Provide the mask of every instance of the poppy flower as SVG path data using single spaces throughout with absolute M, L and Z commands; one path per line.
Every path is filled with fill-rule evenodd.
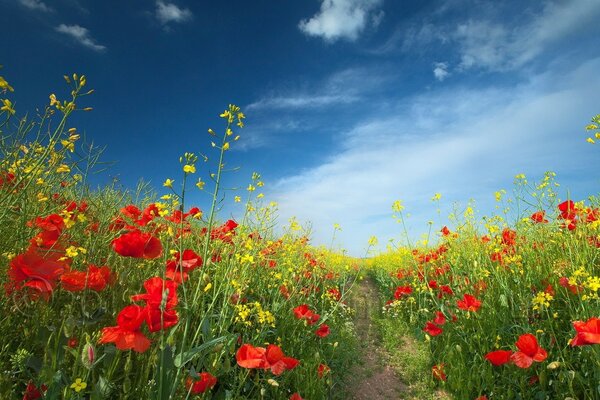
M 512 230 L 508 228 L 505 228 L 502 232 L 502 243 L 507 246 L 514 246 L 516 243 L 516 239 L 517 235 L 516 231 Z
M 266 359 L 266 349 L 262 347 L 255 347 L 249 344 L 243 344 L 238 350 L 236 354 L 236 360 L 238 365 L 243 368 L 253 369 L 255 368 L 262 369 L 269 368 L 269 365 Z
M 318 377 L 321 378 L 330 372 L 330 368 L 325 364 L 322 363 L 318 365 L 317 371 Z
M 548 221 L 545 217 L 545 211 L 538 211 L 534 213 L 530 216 L 530 218 L 531 220 L 536 223 L 548 223 Z
M 446 381 L 447 377 L 444 371 L 444 366 L 446 365 L 442 363 L 440 364 L 434 365 L 432 368 L 432 372 L 433 378 L 438 379 L 436 380 Z
M 329 326 L 325 324 L 321 324 L 317 330 L 315 331 L 315 335 L 316 335 L 321 338 L 323 338 L 329 335 L 330 334 L 330 330 Z
M 215 240 L 216 239 L 220 240 L 226 243 L 233 243 L 232 236 L 235 235 L 235 229 L 238 225 L 234 220 L 228 220 L 222 225 L 218 227 L 211 230 L 211 239 Z
M 40 399 L 43 397 L 42 392 L 44 392 L 47 390 L 47 386 L 43 384 L 42 384 L 39 389 L 32 381 L 29 381 L 26 388 L 23 398 L 23 400 L 35 400 Z
M 511 359 L 514 363 L 516 365 L 521 368 L 527 368 L 531 366 L 534 361 L 541 362 L 547 358 L 547 351 L 540 347 L 535 336 L 531 334 L 525 334 L 520 336 L 516 343 L 516 345 L 519 350 L 511 355 Z
M 175 310 L 169 309 L 161 310 L 160 308 L 156 308 L 147 306 L 145 309 L 145 320 L 147 324 L 148 328 L 150 332 L 157 332 L 171 327 L 177 324 L 179 320 L 177 312 Z
M 187 249 L 182 253 L 176 252 L 173 259 L 167 261 L 166 268 L 166 277 L 179 283 L 183 280 L 183 281 L 187 280 L 189 272 L 202 266 L 203 262 L 202 257 L 197 254 L 191 249 Z
M 442 234 L 442 236 L 447 236 L 451 234 L 451 232 L 447 226 L 444 226 L 440 231 Z
M 429 321 L 426 324 L 425 328 L 423 328 L 423 331 L 427 333 L 431 336 L 437 336 L 443 333 L 443 329 L 442 329 L 433 323 Z
M 440 311 L 436 311 L 436 316 L 433 321 L 435 324 L 440 326 L 445 324 L 446 320 L 446 318 L 444 314 Z
M 439 290 L 438 295 L 437 297 L 441 299 L 444 295 L 447 295 L 452 296 L 454 293 L 450 286 L 446 285 L 441 285 L 438 290 Z
M 148 233 L 143 233 L 138 230 L 135 230 L 124 234 L 112 241 L 112 246 L 115 251 L 122 256 L 129 257 L 138 258 L 153 259 L 159 257 L 162 253 L 162 245 L 159 239 Z
M 59 260 L 65 254 L 60 251 L 45 251 L 34 246 L 30 246 L 26 252 L 18 255 L 11 260 L 10 266 L 8 272 L 9 280 L 5 286 L 7 294 L 11 294 L 13 291 L 28 288 L 32 290 L 35 295 L 41 296 L 44 300 L 48 300 L 58 280 L 62 274 L 69 270 L 69 265 L 67 260 Z
M 312 325 L 318 321 L 320 317 L 320 315 L 315 313 L 314 312 L 310 310 L 309 306 L 307 304 L 303 304 L 293 309 L 294 314 L 297 319 L 304 319 L 309 323 L 307 324 Z
M 201 373 L 196 373 L 194 378 L 190 377 L 186 378 L 186 388 L 189 393 L 194 394 L 201 394 L 205 392 L 215 386 L 217 382 L 217 378 L 211 374 L 207 372 L 203 372 Z
M 297 359 L 285 356 L 280 347 L 273 344 L 268 345 L 267 349 L 260 347 L 254 347 L 249 344 L 243 344 L 236 354 L 236 361 L 240 367 L 247 368 L 270 369 L 274 375 L 280 375 L 286 370 L 294 369 L 299 363 Z
M 273 344 L 269 344 L 266 350 L 266 358 L 269 364 L 269 367 L 274 375 L 279 375 L 286 370 L 290 370 L 295 368 L 299 363 L 297 359 L 290 357 L 285 356 L 280 347 Z
M 507 363 L 511 360 L 511 356 L 513 352 L 509 350 L 498 350 L 487 353 L 484 358 L 488 360 L 491 364 L 495 366 L 499 366 Z
M 596 344 L 600 344 L 600 318 L 592 317 L 585 322 L 579 321 L 574 321 L 573 325 L 577 333 L 575 337 L 571 341 L 571 346 L 578 346 Z
M 166 303 L 165 305 L 166 309 L 170 309 L 174 307 L 178 304 L 177 289 L 177 283 L 171 280 L 164 280 L 159 277 L 154 277 L 147 279 L 144 283 L 144 288 L 146 289 L 146 293 L 138 294 L 131 296 L 132 301 L 145 301 L 148 306 L 154 308 L 159 308 L 163 299 L 163 293 L 166 293 Z
M 121 350 L 125 350 L 132 349 L 137 352 L 142 353 L 146 351 L 149 347 L 151 342 L 143 333 L 139 331 L 145 318 L 145 310 L 141 307 L 137 305 L 129 305 L 122 309 L 117 318 L 117 326 L 103 328 L 99 343 L 103 344 L 108 343 L 115 343 L 116 347 Z
M 93 290 L 99 292 L 105 289 L 107 285 L 113 283 L 115 279 L 115 276 L 107 266 L 98 267 L 94 265 L 90 265 L 87 271 L 72 271 L 62 274 L 60 278 L 63 289 L 73 292 L 80 291 L 87 289 Z
M 400 286 L 398 287 L 397 287 L 394 294 L 394 298 L 398 300 L 401 298 L 401 297 L 410 295 L 413 291 L 412 287 L 410 286 Z
M 298 392 L 293 393 L 290 397 L 289 400 L 304 400 L 300 395 Z
M 481 305 L 481 301 L 480 301 L 473 296 L 468 294 L 464 294 L 463 299 L 459 300 L 457 300 L 457 306 L 461 309 L 467 311 L 477 312 Z

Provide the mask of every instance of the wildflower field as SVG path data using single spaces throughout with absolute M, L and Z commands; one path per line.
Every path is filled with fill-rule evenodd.
M 93 147 L 81 145 L 80 128 L 70 124 L 73 113 L 86 112 L 87 78 L 75 74 L 64 78 L 69 88 L 50 95 L 48 104 L 34 116 L 18 113 L 10 99 L 13 88 L 0 76 L 0 245 L 2 294 L 0 298 L 0 399 L 344 399 L 349 369 L 361 355 L 348 298 L 365 276 L 374 280 L 385 303 L 381 317 L 388 322 L 382 339 L 397 327 L 408 327 L 416 341 L 427 346 L 432 362 L 423 372 L 428 385 L 458 399 L 599 399 L 600 387 L 600 199 L 558 199 L 552 172 L 535 184 L 517 175 L 514 198 L 498 192 L 499 215 L 479 219 L 471 208 L 453 216 L 454 224 L 418 246 L 396 247 L 367 259 L 355 259 L 311 245 L 304 229 L 295 222 L 276 230 L 277 207 L 263 201 L 261 176 L 253 172 L 246 190 L 229 198 L 221 186 L 229 149 L 243 139 L 244 112 L 231 104 L 218 117 L 222 129 L 209 129 L 205 139 L 209 154 L 185 153 L 180 157 L 180 176 L 166 177 L 158 192 L 89 187 L 87 176 L 100 157 Z M 222 218 L 217 211 L 227 201 L 244 202 L 246 213 L 238 220 Z M 203 210 L 188 201 L 190 191 L 208 191 L 212 206 Z M 393 204 L 394 217 L 404 225 L 402 203 Z M 211 168 L 209 183 L 197 178 L 200 168 Z M 597 135 L 598 116 L 588 128 Z

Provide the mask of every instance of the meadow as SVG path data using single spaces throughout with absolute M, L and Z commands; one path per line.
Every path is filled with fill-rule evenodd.
M 245 115 L 239 107 L 230 104 L 218 117 L 222 129 L 206 131 L 206 142 L 211 154 L 185 153 L 179 158 L 180 176 L 166 177 L 160 189 L 91 188 L 87 177 L 101 159 L 97 149 L 81 143 L 80 128 L 69 125 L 73 114 L 93 111 L 85 106 L 86 96 L 93 95 L 83 75 L 64 76 L 68 89 L 50 95 L 46 106 L 33 118 L 14 109 L 9 81 L 0 76 L 0 278 L 3 288 L 0 298 L 0 369 L 0 399 L 37 399 L 344 399 L 349 369 L 362 355 L 348 298 L 366 275 L 375 281 L 385 303 L 379 323 L 383 343 L 401 329 L 428 353 L 421 373 L 425 385 L 459 399 L 600 399 L 600 198 L 592 196 L 584 202 L 558 198 L 552 172 L 535 184 L 522 175 L 515 178 L 515 197 L 498 192 L 499 215 L 479 219 L 471 207 L 452 217 L 454 224 L 416 246 L 397 246 L 363 261 L 311 245 L 307 231 L 295 221 L 276 230 L 277 205 L 263 200 L 261 174 L 252 173 L 246 189 L 229 198 L 221 186 L 230 149 L 242 140 Z M 244 204 L 245 214 L 238 220 L 222 219 L 218 212 L 226 200 Z M 212 201 L 205 211 L 188 201 L 190 191 L 205 191 Z M 208 183 L 198 178 L 198 171 L 209 166 L 214 170 Z M 393 204 L 394 218 L 403 225 L 403 204 Z M 588 127 L 598 139 L 598 115 Z

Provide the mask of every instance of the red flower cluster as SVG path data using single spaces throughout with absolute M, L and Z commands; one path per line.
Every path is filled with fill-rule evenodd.
M 394 296 L 395 299 L 398 300 L 403 297 L 405 296 L 409 296 L 413 291 L 412 287 L 407 285 L 408 286 L 398 286 L 395 291 Z
M 540 347 L 535 336 L 531 334 L 525 334 L 520 336 L 515 344 L 519 351 L 514 352 L 507 350 L 499 350 L 488 353 L 485 357 L 489 362 L 496 366 L 502 365 L 511 362 L 520 368 L 529 368 L 534 362 L 542 362 L 547 358 L 547 354 L 546 350 Z
M 315 335 L 321 338 L 323 338 L 329 335 L 330 334 L 330 330 L 329 326 L 325 324 L 321 324 L 317 330 L 315 331 Z
M 154 277 L 149 279 L 144 283 L 145 293 L 135 295 L 130 298 L 134 301 L 145 301 L 145 306 L 133 305 L 126 306 L 119 314 L 117 318 L 117 326 L 103 328 L 99 343 L 115 343 L 118 349 L 123 350 L 132 349 L 137 352 L 145 352 L 148 348 L 151 342 L 141 331 L 142 323 L 146 322 L 149 332 L 155 332 L 169 328 L 177 324 L 178 316 L 174 307 L 178 304 L 177 292 L 177 283 L 173 281 L 164 281 L 159 277 Z M 165 299 L 164 310 L 160 309 L 163 298 Z
M 300 363 L 297 359 L 285 356 L 283 352 L 279 346 L 270 343 L 267 348 L 259 347 L 255 347 L 249 344 L 244 344 L 237 350 L 236 357 L 237 363 L 241 368 L 258 369 L 270 369 L 274 375 L 281 375 L 284 371 L 293 369 Z
M 116 279 L 115 274 L 111 272 L 109 268 L 105 266 L 99 267 L 90 264 L 87 271 L 72 271 L 64 273 L 60 278 L 62 286 L 65 290 L 73 292 L 80 291 L 87 289 L 93 290 L 99 292 L 105 289 L 107 285 L 114 283 Z
M 211 230 L 211 239 L 214 240 L 216 239 L 229 244 L 233 243 L 233 237 L 235 234 L 235 229 L 238 225 L 234 220 L 228 220 L 222 225 Z

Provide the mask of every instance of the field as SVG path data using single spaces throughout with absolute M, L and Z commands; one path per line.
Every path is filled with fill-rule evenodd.
M 408 398 L 504 399 L 599 399 L 600 389 L 600 198 L 558 199 L 553 173 L 548 173 L 537 183 L 521 175 L 515 178 L 515 196 L 497 192 L 499 214 L 480 219 L 469 206 L 453 223 L 418 245 L 398 247 L 366 259 L 354 259 L 311 244 L 304 229 L 295 222 L 275 230 L 276 206 L 263 201 L 261 176 L 254 172 L 245 192 L 228 199 L 221 185 L 224 163 L 244 126 L 245 113 L 231 104 L 217 117 L 223 125 L 220 132 L 209 129 L 205 140 L 213 146 L 211 182 L 198 180 L 196 172 L 207 165 L 203 155 L 185 152 L 180 159 L 180 177 L 166 177 L 159 191 L 89 187 L 86 174 L 100 159 L 93 148 L 79 146 L 81 128 L 70 126 L 71 114 L 92 111 L 84 106 L 88 90 L 85 76 L 64 76 L 70 93 L 66 98 L 52 94 L 49 103 L 34 120 L 19 115 L 10 100 L 12 86 L 1 76 L 0 240 L 1 270 L 0 324 L 3 334 L 0 344 L 0 398 L 131 399 L 329 399 L 358 398 L 363 388 L 353 380 L 362 363 L 377 370 L 381 360 L 394 371 L 381 379 L 400 381 L 399 395 Z M 238 221 L 221 219 L 218 211 L 224 201 L 243 202 L 246 212 Z M 202 210 L 187 201 L 191 190 L 207 190 L 212 200 L 210 209 Z M 393 204 L 394 217 L 402 224 L 404 208 L 399 201 Z M 372 298 L 371 308 L 362 319 L 354 317 L 364 311 L 365 293 Z M 372 320 L 375 333 L 363 337 L 354 326 L 369 327 Z M 596 137 L 600 115 L 588 127 Z M 364 352 L 383 355 L 368 360 Z

